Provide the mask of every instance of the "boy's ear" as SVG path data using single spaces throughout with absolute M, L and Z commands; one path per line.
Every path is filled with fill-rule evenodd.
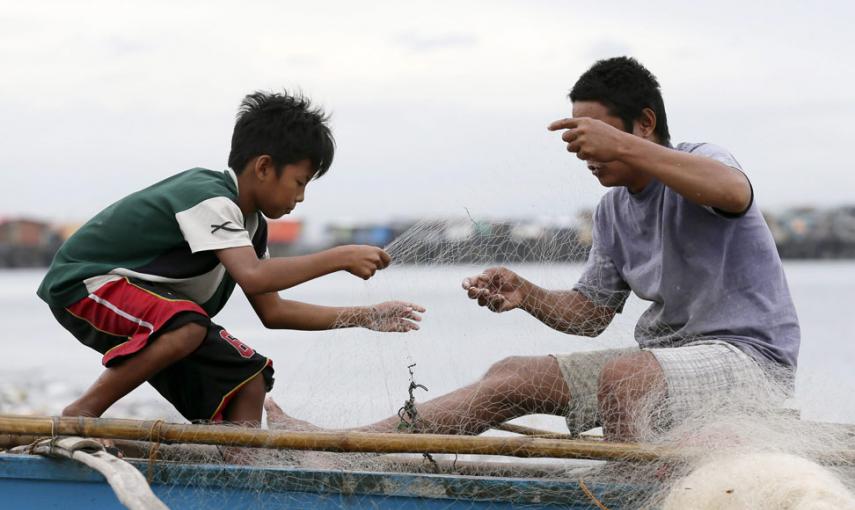
M 657 120 L 655 112 L 649 108 L 644 108 L 639 117 L 635 122 L 635 128 L 636 134 L 646 139 L 650 139 L 653 135 L 655 131 Z
M 254 162 L 253 169 L 254 174 L 259 180 L 264 181 L 273 176 L 275 176 L 275 166 L 270 156 L 265 154 L 257 157 Z

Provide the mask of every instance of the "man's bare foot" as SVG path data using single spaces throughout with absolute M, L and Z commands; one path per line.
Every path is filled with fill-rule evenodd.
M 365 464 L 365 459 L 375 458 L 377 454 L 349 454 L 315 451 L 280 450 L 279 454 L 281 463 L 312 469 L 343 469 L 350 465 L 361 466 Z M 280 407 L 271 397 L 267 397 L 264 404 L 267 415 L 268 428 L 272 430 L 307 431 L 322 431 L 326 430 L 309 422 L 292 417 L 283 411 Z
M 265 399 L 264 408 L 267 413 L 267 424 L 269 429 L 281 429 L 293 431 L 323 431 L 324 429 L 306 421 L 297 419 L 285 413 L 277 403 L 269 396 Z

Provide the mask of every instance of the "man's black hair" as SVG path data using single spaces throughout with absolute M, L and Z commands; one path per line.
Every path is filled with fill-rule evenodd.
M 291 95 L 284 91 L 279 93 L 257 91 L 246 96 L 241 103 L 233 133 L 228 165 L 236 174 L 240 174 L 252 158 L 262 155 L 270 155 L 278 175 L 286 165 L 295 163 L 308 158 L 315 169 L 314 179 L 323 176 L 332 164 L 336 144 L 327 123 L 329 118 L 321 109 L 312 106 L 309 99 L 299 94 Z
M 649 108 L 655 113 L 656 119 L 655 133 L 660 144 L 669 146 L 670 138 L 664 104 L 659 84 L 655 76 L 636 60 L 630 57 L 617 57 L 598 61 L 577 80 L 569 95 L 570 101 L 598 101 L 608 108 L 610 114 L 621 119 L 627 132 L 632 131 L 634 121 L 640 118 L 644 108 Z

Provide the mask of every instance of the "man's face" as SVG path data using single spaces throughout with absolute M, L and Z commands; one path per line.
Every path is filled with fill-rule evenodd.
M 604 163 L 593 161 L 586 161 L 587 167 L 603 186 L 609 187 L 620 186 L 627 186 L 632 189 L 641 176 L 624 163 L 617 161 L 612 161 L 608 163 Z M 578 101 L 573 103 L 572 113 L 574 118 L 585 117 L 596 119 L 604 122 L 622 131 L 626 130 L 620 118 L 610 114 L 606 106 L 597 101 Z
M 269 218 L 278 218 L 293 211 L 297 204 L 304 200 L 305 189 L 315 172 L 310 160 L 305 159 L 295 163 L 285 165 L 283 170 L 278 177 L 273 173 L 263 187 L 263 192 L 259 202 L 262 213 Z

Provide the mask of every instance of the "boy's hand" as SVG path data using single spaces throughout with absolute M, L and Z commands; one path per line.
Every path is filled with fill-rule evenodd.
M 567 150 L 576 154 L 579 159 L 586 161 L 592 161 L 604 163 L 620 159 L 623 148 L 626 144 L 627 136 L 633 136 L 600 120 L 584 117 L 563 119 L 552 122 L 547 128 L 551 131 L 566 129 L 561 138 L 567 143 Z
M 362 316 L 358 322 L 361 326 L 375 331 L 386 332 L 406 332 L 419 329 L 417 322 L 421 321 L 420 313 L 425 313 L 425 308 L 412 303 L 396 301 L 392 301 L 382 303 L 361 309 Z
M 511 270 L 501 267 L 486 269 L 482 274 L 464 279 L 462 283 L 463 288 L 471 299 L 476 299 L 479 305 L 498 313 L 504 312 L 521 307 L 527 293 L 526 286 L 527 282 Z
M 386 268 L 391 263 L 391 257 L 382 249 L 374 246 L 362 245 L 349 245 L 335 248 L 340 251 L 344 269 L 354 275 L 366 280 L 372 277 L 376 271 Z

